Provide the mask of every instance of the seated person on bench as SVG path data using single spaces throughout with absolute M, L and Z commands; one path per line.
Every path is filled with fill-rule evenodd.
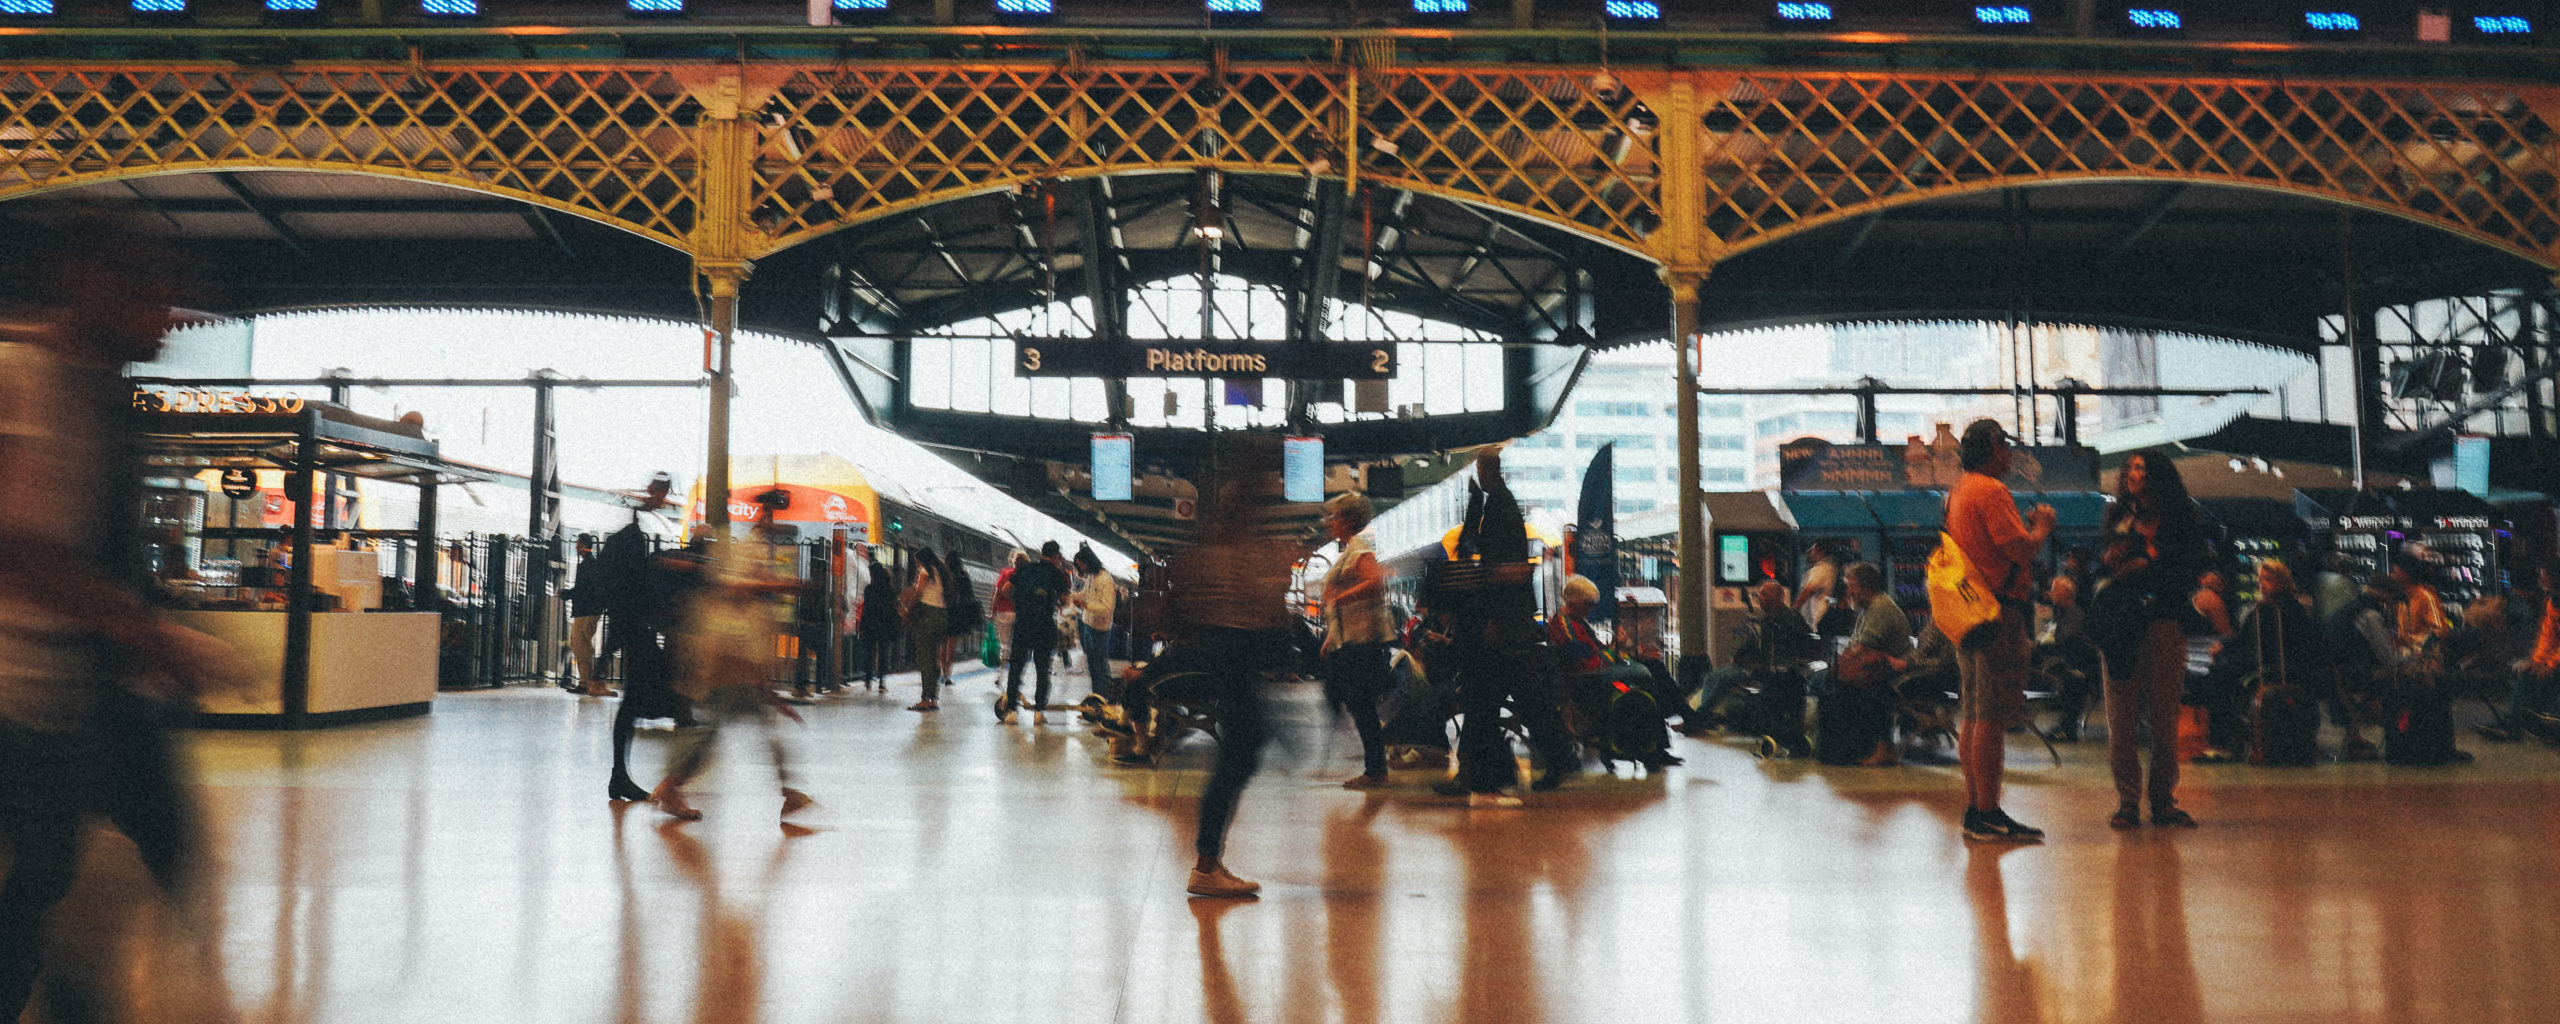
M 1596 584 L 1582 575 L 1568 576 L 1562 587 L 1562 609 L 1547 622 L 1548 643 L 1560 675 L 1566 682 L 1565 693 L 1579 695 L 1619 684 L 1651 694 L 1667 718 L 1678 711 L 1670 682 L 1645 665 L 1616 659 L 1598 640 L 1587 619 L 1600 600 Z M 1648 768 L 1681 764 L 1683 760 L 1664 751 L 1645 760 Z
M 1722 716 L 1728 727 L 1761 732 L 1759 726 L 1777 722 L 1777 715 L 1762 721 L 1744 710 L 1766 711 L 1753 703 L 1764 700 L 1781 707 L 1790 693 L 1796 700 L 1795 718 L 1801 719 L 1806 666 L 1823 655 L 1821 641 L 1789 605 L 1786 587 L 1771 580 L 1754 589 L 1755 609 L 1744 628 L 1745 638 L 1735 651 L 1731 666 L 1710 675 L 1700 706 L 1703 713 Z M 1810 746 L 1800 728 L 1778 728 L 1780 744 L 1796 754 Z

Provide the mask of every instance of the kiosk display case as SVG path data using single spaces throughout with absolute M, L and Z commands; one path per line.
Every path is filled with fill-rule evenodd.
M 201 699 L 198 720 L 216 726 L 300 728 L 427 713 L 435 693 L 441 625 L 435 537 L 435 489 L 456 476 L 416 425 L 381 420 L 322 403 L 301 400 L 136 391 L 146 478 L 146 517 L 154 568 L 177 621 L 229 642 L 251 666 L 252 682 L 242 690 Z M 421 493 L 414 527 L 364 530 L 355 513 L 353 478 L 417 486 Z

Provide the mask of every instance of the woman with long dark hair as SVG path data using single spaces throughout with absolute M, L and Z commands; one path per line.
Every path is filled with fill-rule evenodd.
M 887 569 L 875 557 L 867 561 L 868 582 L 863 591 L 862 608 L 856 631 L 860 652 L 858 669 L 866 686 L 873 686 L 885 692 L 889 661 L 896 634 L 900 631 L 898 600 L 900 589 Z
M 2139 800 L 2148 797 L 2153 825 L 2194 828 L 2195 819 L 2175 803 L 2177 722 L 2185 674 L 2187 625 L 2194 612 L 2190 597 L 2208 560 L 2201 517 L 2170 457 L 2155 450 L 2134 453 L 2122 466 L 2114 498 L 2103 521 L 2113 575 L 2101 600 L 2091 606 L 2092 631 L 2118 641 L 2101 645 L 2110 762 L 2120 806 L 2108 821 L 2112 828 L 2131 829 L 2141 825 Z M 2150 762 L 2146 779 L 2138 746 L 2147 725 Z
M 929 547 L 917 551 L 915 573 L 900 599 L 905 612 L 914 663 L 920 675 L 922 698 L 908 710 L 923 712 L 938 711 L 938 695 L 944 669 L 944 640 L 948 624 L 944 565 Z
M 972 581 L 958 551 L 946 552 L 943 559 L 944 590 L 948 612 L 944 639 L 940 647 L 939 665 L 942 679 L 947 683 L 951 680 L 956 653 L 965 642 L 970 650 L 975 651 L 987 621 L 985 607 L 979 600 Z

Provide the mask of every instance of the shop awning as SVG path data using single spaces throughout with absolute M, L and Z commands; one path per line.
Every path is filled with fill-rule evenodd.
M 1885 529 L 1900 532 L 1922 532 L 1939 530 L 1943 524 L 1945 496 L 1936 492 L 1879 492 L 1869 496 L 1868 503 L 1878 521 Z
M 1794 530 L 1795 526 L 1774 503 L 1770 492 L 1747 491 L 1743 492 L 1709 492 L 1703 495 L 1711 531 L 1731 533 L 1756 532 L 1763 533 L 1782 533 Z
M 2207 515 L 2231 533 L 2248 536 L 2290 538 L 2303 536 L 2308 532 L 2307 526 L 2290 503 L 2267 498 L 2221 498 L 2198 500 Z
M 1872 531 L 1879 528 L 1879 524 L 1865 497 L 1859 494 L 1844 492 L 1795 492 L 1782 495 L 1785 507 L 1800 529 L 1809 532 L 1836 531 Z
M 2091 492 L 2056 492 L 2047 494 L 2021 493 L 2014 495 L 2022 517 L 2038 503 L 2050 504 L 2056 510 L 2057 528 L 2068 531 L 2088 531 L 2097 529 L 2103 521 L 2107 500 L 2103 495 Z

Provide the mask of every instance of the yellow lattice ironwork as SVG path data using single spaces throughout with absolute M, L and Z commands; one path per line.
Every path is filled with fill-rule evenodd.
M 1750 74 L 1729 78 L 1704 111 L 1707 230 L 1734 252 L 1801 228 L 1962 190 L 2089 178 L 2157 177 L 2282 189 L 2372 207 L 2433 224 L 2548 264 L 2560 239 L 2560 169 L 2551 128 L 2518 91 L 2469 83 L 2417 84 L 2058 78 Z
M 1591 232 L 1635 249 L 1658 221 L 1650 141 L 1629 132 L 1632 97 L 1593 94 L 1589 76 L 1488 71 L 1351 71 L 1341 68 L 1108 67 L 850 69 L 794 74 L 765 103 L 770 126 L 757 153 L 755 204 L 778 249 L 833 228 L 949 198 L 1036 179 L 1201 168 L 1253 173 L 1357 175 L 1387 185 L 1448 194 Z
M 1624 86 L 1591 69 L 1403 66 L 1374 54 L 1358 64 L 1268 66 L 1113 62 L 1009 65 L 757 63 L 723 72 L 698 65 L 464 66 L 407 63 L 281 68 L 0 67 L 0 198 L 109 178 L 204 169 L 286 168 L 391 174 L 510 196 L 605 221 L 716 259 L 754 257 L 863 220 L 1032 179 L 1198 168 L 1356 178 L 1499 207 L 1678 263 L 1714 259 L 1821 223 L 1957 191 L 2076 179 L 2167 178 L 2289 190 L 2397 213 L 2554 265 L 2560 252 L 2560 170 L 2545 96 L 2481 83 L 2306 82 L 1917 73 L 1644 72 Z M 736 185 L 707 200 L 708 162 L 737 168 Z M 749 119 L 751 134 L 707 145 L 716 118 Z M 1680 189 L 1662 187 L 1666 141 L 1684 154 Z M 1656 123 L 1678 85 L 1689 123 Z
M 680 246 L 692 230 L 697 210 L 695 131 L 702 110 L 674 75 L 663 69 L 416 68 L 396 65 L 374 68 L 259 70 L 72 68 L 0 69 L 0 197 L 120 177 L 191 170 L 265 168 L 366 172 L 427 180 L 525 200 L 614 224 Z

